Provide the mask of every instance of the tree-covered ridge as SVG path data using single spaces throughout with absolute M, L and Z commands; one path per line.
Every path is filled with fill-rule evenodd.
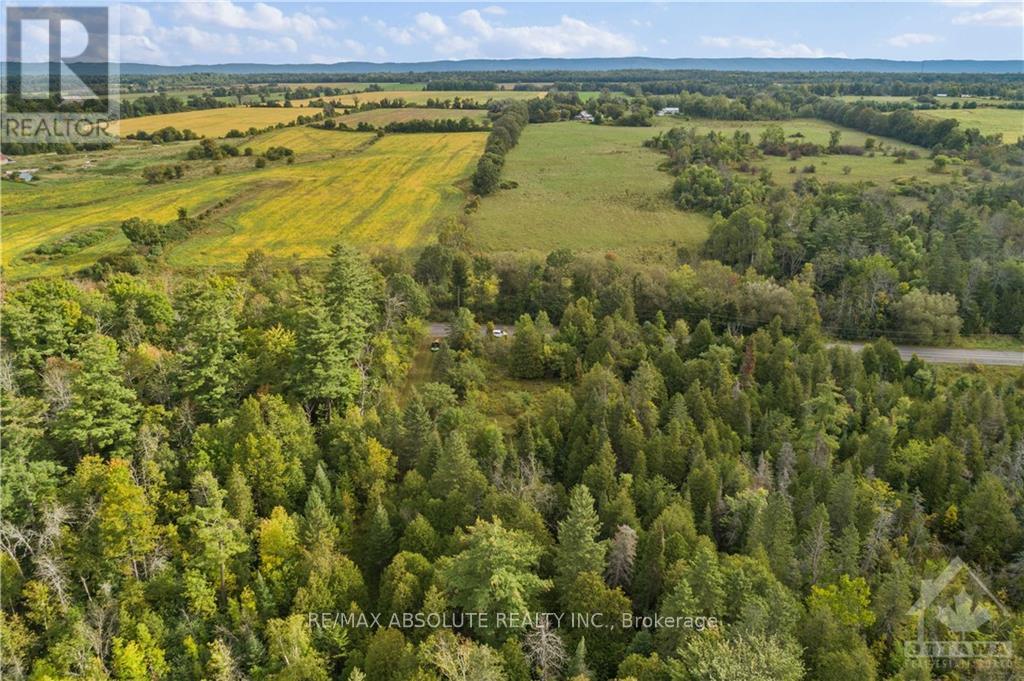
M 885 340 L 856 353 L 824 343 L 809 285 L 797 278 L 774 294 L 796 300 L 794 319 L 771 314 L 741 335 L 714 316 L 726 287 L 769 285 L 711 262 L 683 266 L 660 283 L 674 295 L 666 305 L 651 296 L 662 272 L 554 253 L 538 265 L 470 258 L 455 229 L 412 267 L 393 253 L 368 259 L 339 246 L 321 271 L 275 268 L 254 253 L 239 276 L 205 276 L 177 284 L 118 273 L 94 283 L 43 279 L 4 293 L 2 567 L 4 674 L 12 678 L 221 679 L 745 679 L 942 678 L 904 655 L 901 642 L 915 635 L 909 611 L 922 580 L 960 554 L 1009 608 L 990 624 L 1017 646 L 1005 679 L 1023 671 L 1024 378 L 1018 373 L 941 372 L 917 361 L 904 362 Z M 310 615 L 476 612 L 553 612 L 716 617 L 718 629 L 548 626 L 448 630 L 311 626 Z M 510 340 L 481 335 L 472 311 L 460 307 L 427 380 L 406 380 L 431 305 L 526 311 Z M 533 381 L 530 394 L 491 386 L 510 376 Z

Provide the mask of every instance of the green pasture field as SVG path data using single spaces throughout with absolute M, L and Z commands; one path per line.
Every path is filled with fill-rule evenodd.
M 1014 144 L 1020 137 L 1024 137 L 1024 110 L 983 107 L 974 109 L 956 109 L 922 110 L 916 112 L 919 116 L 938 119 L 953 118 L 959 121 L 960 128 L 977 128 L 985 135 L 1002 134 L 1004 144 Z
M 4 274 L 11 280 L 43 275 L 73 273 L 103 256 L 123 250 L 129 244 L 118 229 L 121 221 L 134 216 L 162 221 L 173 219 L 179 206 L 194 214 L 214 208 L 200 231 L 166 249 L 166 261 L 174 267 L 210 267 L 241 264 L 248 252 L 259 247 L 273 257 L 317 258 L 341 239 L 364 248 L 387 244 L 402 248 L 421 246 L 431 238 L 433 224 L 441 217 L 458 213 L 465 197 L 460 185 L 466 181 L 483 148 L 486 133 L 390 135 L 379 139 L 373 134 L 293 128 L 275 131 L 239 145 L 259 151 L 269 146 L 288 146 L 297 152 L 294 165 L 277 160 L 258 170 L 252 157 L 241 156 L 217 161 L 183 161 L 193 142 L 163 145 L 125 144 L 103 152 L 72 157 L 57 163 L 62 169 L 46 170 L 58 157 L 21 157 L 25 167 L 39 159 L 40 180 L 29 184 L 4 182 Z M 104 239 L 71 255 L 48 260 L 33 259 L 31 251 L 39 245 L 98 229 L 104 231 Z M 141 175 L 143 167 L 157 163 L 186 162 L 185 178 L 154 185 L 146 184 Z
M 655 133 L 651 129 L 587 125 L 577 121 L 527 126 L 517 147 L 508 154 L 501 179 L 519 184 L 516 188 L 504 189 L 481 200 L 479 209 L 470 216 L 470 236 L 476 247 L 492 251 L 535 251 L 544 253 L 559 248 L 598 252 L 612 251 L 631 257 L 642 257 L 656 250 L 663 256 L 672 244 L 693 246 L 704 240 L 711 221 L 704 216 L 678 210 L 670 198 L 671 176 L 657 169 L 662 157 L 640 145 Z
M 753 163 L 759 168 L 768 168 L 777 184 L 794 183 L 798 178 L 816 177 L 823 182 L 873 182 L 880 185 L 886 185 L 901 180 L 917 179 L 932 183 L 949 182 L 953 167 L 941 174 L 931 172 L 932 162 L 928 158 L 908 159 L 903 163 L 896 163 L 896 157 L 877 154 L 873 157 L 869 156 L 837 155 L 807 156 L 793 161 L 786 157 L 767 156 L 763 159 Z M 804 172 L 808 166 L 814 166 L 814 173 Z M 844 172 L 845 167 L 850 169 L 849 173 Z M 789 168 L 796 168 L 792 174 Z
M 868 137 L 873 137 L 876 142 L 893 149 L 917 150 L 920 154 L 926 154 L 927 150 L 894 139 L 876 136 L 818 119 L 795 119 L 780 121 L 730 121 L 672 116 L 654 117 L 655 128 L 674 127 L 695 127 L 699 130 L 713 130 L 729 135 L 738 129 L 749 132 L 755 145 L 764 129 L 772 125 L 781 126 L 788 139 L 797 139 L 823 145 L 828 145 L 831 130 L 839 130 L 841 134 L 840 144 L 863 146 Z M 803 135 L 802 139 L 791 137 L 798 134 Z

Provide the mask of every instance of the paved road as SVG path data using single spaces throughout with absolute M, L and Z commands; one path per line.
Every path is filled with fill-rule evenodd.
M 896 347 L 901 357 L 905 361 L 916 355 L 925 362 L 941 364 L 956 364 L 967 365 L 971 364 L 1001 366 L 1015 366 L 1024 368 L 1024 352 L 977 349 L 944 348 L 897 345 Z M 433 338 L 447 337 L 451 331 L 449 323 L 431 322 L 428 331 Z M 844 345 L 857 352 L 864 348 L 864 343 L 850 342 L 841 342 L 834 345 Z M 494 328 L 503 330 L 507 335 L 514 335 L 514 325 L 499 325 Z M 481 333 L 486 335 L 486 327 L 481 326 Z
M 429 333 L 432 338 L 443 338 L 449 336 L 451 332 L 450 324 L 438 322 L 429 322 Z M 513 325 L 495 324 L 493 328 L 502 330 L 506 335 L 513 336 L 515 330 Z M 487 326 L 481 326 L 481 335 L 486 335 L 487 331 Z
M 915 355 L 924 362 L 943 364 L 969 364 L 1024 367 L 1024 352 L 977 349 L 943 348 L 897 345 L 896 347 L 903 360 L 908 360 Z M 859 351 L 864 347 L 864 343 L 840 343 L 849 347 L 855 351 Z

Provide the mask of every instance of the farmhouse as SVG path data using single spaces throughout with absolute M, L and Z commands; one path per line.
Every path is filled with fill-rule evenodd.
M 15 160 L 11 158 L 4 154 L 0 153 L 0 165 L 5 165 L 14 161 Z
M 665 107 L 660 110 L 657 113 L 658 116 L 674 115 L 678 115 L 681 110 L 677 107 Z
M 594 122 L 594 116 L 586 111 L 582 111 L 575 116 L 575 120 L 586 122 Z

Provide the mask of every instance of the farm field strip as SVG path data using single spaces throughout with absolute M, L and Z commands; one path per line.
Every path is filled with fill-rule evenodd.
M 412 104 L 425 104 L 428 99 L 441 100 L 467 99 L 481 102 L 485 102 L 491 99 L 506 99 L 527 100 L 545 96 L 545 92 L 527 91 L 439 91 L 417 90 L 392 90 L 394 91 L 368 92 L 345 95 L 322 97 L 326 101 L 336 102 L 341 106 L 355 106 L 359 103 L 372 102 L 377 102 L 383 99 L 403 99 Z M 315 99 L 294 99 L 292 104 L 304 107 Z
M 213 109 L 201 110 L 122 119 L 116 126 L 116 134 L 127 135 L 140 131 L 152 132 L 172 125 L 179 130 L 190 129 L 197 134 L 210 137 L 222 137 L 233 128 L 244 131 L 251 127 L 263 128 L 281 123 L 292 123 L 299 115 L 310 115 L 310 111 L 304 111 L 291 107 L 257 107 L 238 106 Z
M 478 121 L 485 121 L 487 117 L 487 111 L 476 109 L 446 109 L 424 108 L 407 108 L 393 109 L 377 109 L 353 113 L 339 117 L 338 121 L 344 123 L 350 127 L 354 127 L 362 121 L 377 126 L 382 126 L 392 122 L 402 122 L 416 120 L 443 120 L 448 119 L 459 120 L 465 117 Z

